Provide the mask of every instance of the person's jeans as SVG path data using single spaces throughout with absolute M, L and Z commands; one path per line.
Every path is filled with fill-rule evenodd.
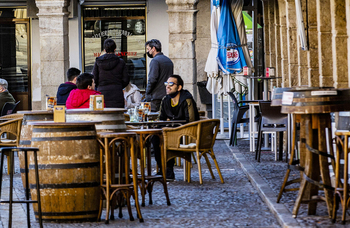
M 162 164 L 161 161 L 161 150 L 159 146 L 160 144 L 160 140 L 158 136 L 152 136 L 151 142 L 153 147 L 155 159 L 157 163 L 157 164 L 161 171 Z M 173 158 L 167 162 L 167 169 L 173 169 L 175 163 L 175 159 Z

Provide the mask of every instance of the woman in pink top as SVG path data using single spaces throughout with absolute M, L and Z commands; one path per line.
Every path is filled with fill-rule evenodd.
M 101 95 L 101 93 L 97 91 L 94 90 L 95 88 L 94 76 L 92 74 L 88 73 L 82 73 L 82 74 L 78 76 L 76 81 L 77 89 L 72 90 L 70 93 L 68 98 L 66 102 L 66 108 L 68 109 L 89 108 L 90 100 L 90 95 Z

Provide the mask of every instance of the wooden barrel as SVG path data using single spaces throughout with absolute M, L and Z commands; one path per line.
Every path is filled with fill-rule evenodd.
M 126 131 L 124 112 L 126 112 L 126 109 L 118 108 L 105 108 L 104 110 L 100 110 L 78 109 L 70 109 L 66 110 L 66 122 L 81 121 L 102 121 L 96 125 L 96 132 L 110 131 L 117 132 Z
M 316 114 L 336 112 L 342 111 L 346 111 L 350 110 L 350 89 L 345 89 L 325 88 L 315 89 L 311 88 L 309 89 L 297 90 L 293 90 L 285 91 L 283 94 L 282 108 L 281 111 L 282 113 L 305 114 Z M 286 95 L 291 95 L 289 100 L 284 98 L 288 96 Z
M 45 220 L 67 221 L 70 220 L 96 220 L 98 215 L 100 194 L 99 171 L 99 149 L 96 138 L 95 122 L 81 122 L 77 121 L 72 123 L 57 123 L 50 121 L 45 122 L 32 122 L 28 124 L 33 125 L 32 142 L 31 146 L 40 148 L 38 156 L 42 217 Z M 29 163 L 30 173 L 30 182 L 31 195 L 33 200 L 37 200 L 36 188 L 34 176 L 34 162 L 32 156 Z M 37 204 L 33 204 L 35 214 L 37 218 Z
M 31 145 L 32 132 L 33 126 L 28 124 L 28 123 L 36 121 L 52 121 L 53 119 L 53 111 L 39 110 L 35 110 L 31 111 L 19 111 L 16 113 L 23 115 L 23 119 L 22 123 L 20 139 L 19 144 L 20 147 L 30 147 Z M 23 186 L 25 189 L 25 169 L 24 158 L 24 154 L 23 152 L 19 152 L 20 171 L 22 179 Z M 32 156 L 32 152 L 27 155 Z

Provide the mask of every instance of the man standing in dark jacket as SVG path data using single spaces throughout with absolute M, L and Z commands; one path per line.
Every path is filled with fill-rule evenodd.
M 92 74 L 94 75 L 94 79 L 96 84 L 97 91 L 101 92 L 104 97 L 105 107 L 110 108 L 124 108 L 124 99 L 123 90 L 129 83 L 129 77 L 127 72 L 127 68 L 124 60 L 115 55 L 116 46 L 115 42 L 111 39 L 106 39 L 104 42 L 104 49 L 106 54 L 96 58 L 96 59 Z
M 195 100 L 189 91 L 183 89 L 183 82 L 182 78 L 178 75 L 171 75 L 168 79 L 164 84 L 166 87 L 166 91 L 167 95 L 163 99 L 161 103 L 159 119 L 162 120 L 186 120 L 187 124 L 189 122 L 200 120 L 199 115 Z M 152 142 L 154 146 L 155 158 L 159 167 L 161 167 L 161 153 L 158 144 L 159 146 L 159 138 L 153 137 Z M 175 177 L 173 169 L 175 160 L 172 159 L 167 162 L 166 176 L 167 180 L 176 178 Z
M 146 101 L 151 102 L 151 110 L 154 112 L 159 111 L 160 104 L 162 99 L 166 94 L 164 86 L 164 82 L 166 82 L 169 76 L 173 74 L 173 62 L 161 52 L 161 45 L 160 41 L 156 39 L 151 40 L 146 42 L 145 47 L 146 45 L 147 54 L 149 58 L 153 58 L 150 64 L 149 69 L 148 82 L 145 95 L 146 97 Z
M 63 83 L 58 87 L 57 96 L 56 94 L 57 101 L 57 105 L 66 105 L 66 101 L 69 95 L 72 90 L 77 88 L 76 83 L 76 78 L 80 75 L 81 71 L 79 69 L 75 68 L 69 68 L 66 74 L 68 82 Z

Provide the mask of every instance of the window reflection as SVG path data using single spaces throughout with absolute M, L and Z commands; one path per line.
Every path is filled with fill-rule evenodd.
M 145 89 L 146 85 L 146 72 L 145 49 L 144 45 L 145 41 L 145 8 L 127 8 L 105 7 L 95 7 L 93 8 L 85 8 L 83 12 L 84 18 L 84 72 L 92 72 L 96 57 L 103 55 L 103 42 L 108 38 L 113 39 L 116 43 L 116 55 L 120 56 L 126 63 L 128 67 L 128 72 L 132 83 L 137 85 L 141 89 Z

